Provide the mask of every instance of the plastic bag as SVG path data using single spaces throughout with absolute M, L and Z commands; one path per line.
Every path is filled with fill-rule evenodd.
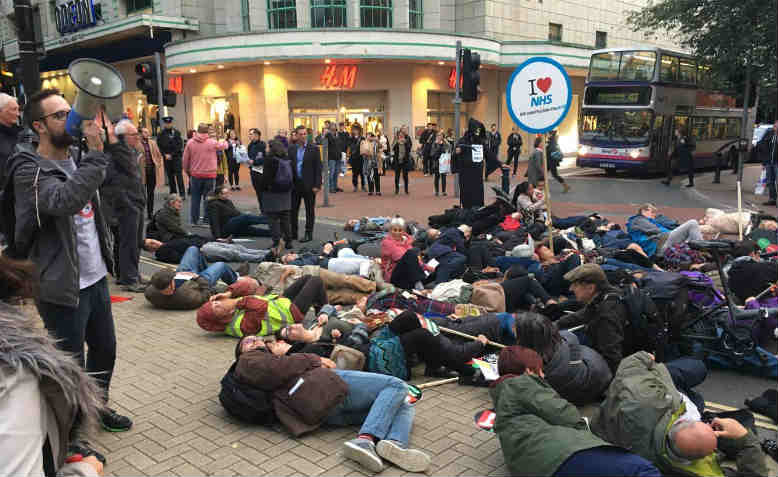
M 244 163 L 248 163 L 250 159 L 245 146 L 241 145 L 236 145 L 234 151 L 235 161 L 240 164 Z
M 767 171 L 764 167 L 761 172 L 760 178 L 755 185 L 754 194 L 759 195 L 764 195 L 766 191 L 767 179 Z
M 451 172 L 451 154 L 447 152 L 440 154 L 439 163 L 439 174 L 447 174 Z

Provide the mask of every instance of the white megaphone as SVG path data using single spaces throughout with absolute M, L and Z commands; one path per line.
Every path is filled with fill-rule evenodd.
M 124 90 L 124 79 L 114 67 L 101 61 L 89 58 L 82 58 L 73 61 L 69 66 L 68 71 L 71 80 L 78 90 L 74 103 L 66 122 L 66 132 L 74 137 L 81 134 L 81 121 L 94 119 L 101 108 L 105 109 L 107 114 L 112 121 L 120 119 L 121 113 L 114 118 L 117 109 L 121 112 L 120 96 Z

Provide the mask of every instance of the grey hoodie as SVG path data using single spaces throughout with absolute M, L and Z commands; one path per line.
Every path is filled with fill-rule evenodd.
M 96 384 L 66 353 L 55 348 L 53 340 L 32 320 L 24 316 L 15 308 L 0 301 L 0 408 L 3 412 L 0 416 L 0 475 L 43 475 L 43 444 L 48 436 L 57 475 L 97 475 L 92 465 L 80 462 L 64 464 L 69 442 L 76 434 L 94 429 L 98 407 L 102 406 Z
M 54 161 L 43 158 L 26 150 L 17 150 L 8 163 L 8 186 L 13 187 L 13 194 L 15 218 L 13 247 L 8 255 L 17 258 L 28 258 L 37 264 L 40 274 L 40 295 L 46 302 L 73 308 L 78 307 L 79 291 L 79 267 L 74 217 L 91 199 L 103 258 L 109 272 L 113 269 L 112 249 L 103 214 L 98 190 L 105 176 L 107 157 L 103 152 L 92 151 L 83 156 L 76 170 L 69 178 Z

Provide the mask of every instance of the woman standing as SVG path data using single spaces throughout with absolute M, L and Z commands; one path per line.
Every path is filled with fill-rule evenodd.
M 379 176 L 383 176 L 386 174 L 386 170 L 391 166 L 388 164 L 390 156 L 390 144 L 387 136 L 383 133 L 381 129 L 376 130 L 376 135 L 378 146 Z
M 280 239 L 284 237 L 284 248 L 288 250 L 293 248 L 290 219 L 292 183 L 292 167 L 287 157 L 287 150 L 280 141 L 274 140 L 270 142 L 270 150 L 264 162 L 264 170 L 262 176 L 262 212 L 270 219 L 272 238 L 276 256 L 280 255 L 281 248 Z
M 380 185 L 380 177 L 378 173 L 379 148 L 376 136 L 369 132 L 366 139 L 364 139 L 360 145 L 360 150 L 363 162 L 363 173 L 368 184 L 368 195 L 373 195 L 375 190 L 375 195 L 381 196 Z
M 241 145 L 240 139 L 237 137 L 237 133 L 233 130 L 228 130 L 227 135 L 227 141 L 229 145 L 225 152 L 227 158 L 228 172 L 228 178 L 231 190 L 241 190 L 239 183 L 240 179 L 239 180 L 240 163 L 237 162 L 236 148 Z
M 262 209 L 262 181 L 264 161 L 266 150 L 266 143 L 261 140 L 261 132 L 255 128 L 249 130 L 250 142 L 247 149 L 249 159 L 250 175 L 252 186 L 254 187 L 260 210 Z
M 399 182 L 400 176 L 402 173 L 404 184 L 404 189 L 406 194 L 409 194 L 408 185 L 408 172 L 412 169 L 411 146 L 411 142 L 406 134 L 401 130 L 398 134 L 398 136 L 393 147 L 395 176 L 395 195 L 399 194 Z
M 551 131 L 546 149 L 546 156 L 547 158 L 549 171 L 554 178 L 564 187 L 564 193 L 567 193 L 570 189 L 570 187 L 558 173 L 558 168 L 563 158 L 563 154 L 558 144 L 558 135 L 556 130 Z
M 539 183 L 544 181 L 543 152 L 543 140 L 542 136 L 536 136 L 534 143 L 534 150 L 530 157 L 526 176 L 529 182 L 533 187 L 537 187 Z
M 450 165 L 452 146 L 444 137 L 443 132 L 438 132 L 436 135 L 435 141 L 432 146 L 431 153 L 431 162 L 430 167 L 434 175 L 434 186 L 435 196 L 439 196 L 439 183 L 442 183 L 442 195 L 447 196 L 446 187 L 446 172 L 442 173 L 440 171 L 440 159 L 444 154 L 448 154 L 449 166 L 448 165 L 450 171 Z

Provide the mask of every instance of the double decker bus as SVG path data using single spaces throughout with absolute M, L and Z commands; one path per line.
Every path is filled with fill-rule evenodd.
M 599 49 L 592 52 L 579 125 L 579 147 L 577 157 L 577 166 L 602 168 L 609 172 L 628 170 L 645 173 L 666 171 L 674 146 L 675 130 L 688 131 L 696 143 L 693 161 L 695 169 L 716 165 L 716 153 L 721 150 L 727 163 L 737 158 L 737 141 L 740 137 L 743 109 L 735 107 L 735 99 L 729 96 L 707 91 L 709 67 L 700 64 L 691 56 L 658 48 Z M 747 137 L 751 136 L 753 121 L 749 120 Z

